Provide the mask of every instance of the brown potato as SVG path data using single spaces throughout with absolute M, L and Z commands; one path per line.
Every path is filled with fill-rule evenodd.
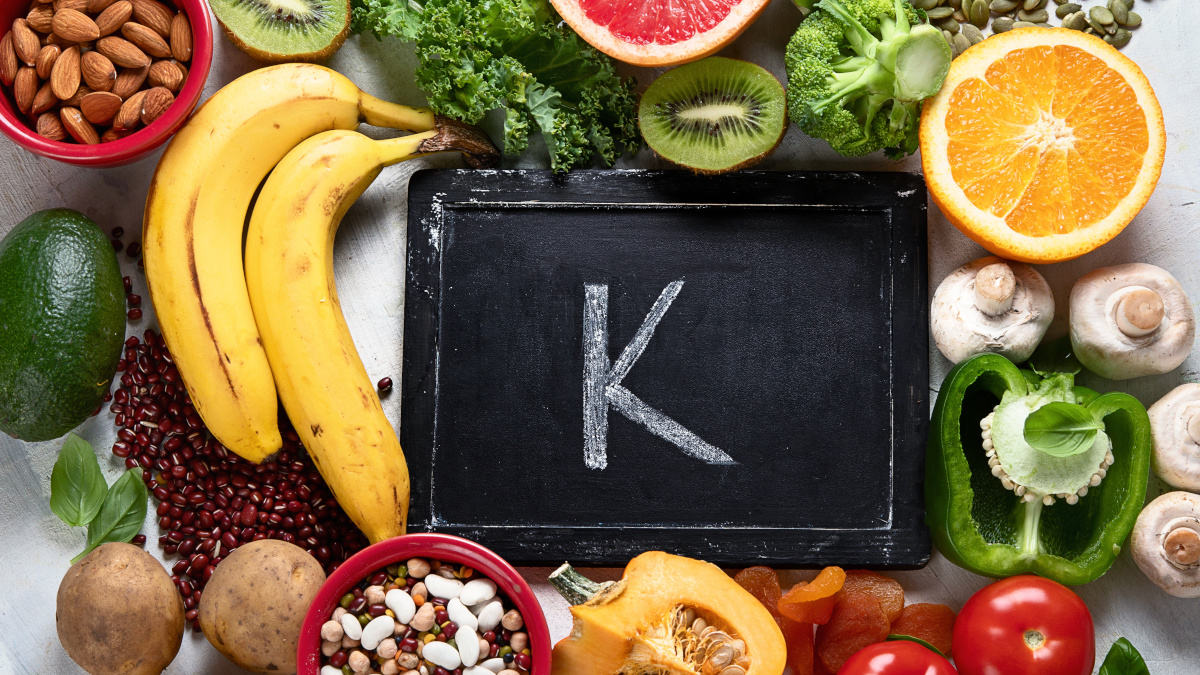
M 292 544 L 276 540 L 259 540 L 239 547 L 218 566 L 204 589 L 199 606 L 198 623 L 209 642 L 226 657 L 243 668 L 260 673 L 295 673 L 297 642 L 306 611 L 326 579 L 322 566 L 304 550 Z
M 68 570 L 58 588 L 56 618 L 58 638 L 69 656 L 90 675 L 159 675 L 175 657 L 180 647 L 184 628 L 184 606 L 168 573 L 156 559 L 137 546 L 123 543 L 109 543 L 98 547 Z

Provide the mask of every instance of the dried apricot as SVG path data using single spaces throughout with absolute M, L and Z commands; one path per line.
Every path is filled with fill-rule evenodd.
M 762 603 L 775 618 L 782 631 L 787 645 L 788 655 L 787 660 L 792 669 L 793 675 L 813 675 L 814 647 L 814 626 L 810 623 L 799 623 L 783 617 L 779 612 L 777 606 L 782 593 L 777 574 L 770 568 L 763 566 L 756 566 L 744 569 L 734 577 L 735 581 Z
M 814 675 L 814 625 L 810 623 L 800 623 L 783 617 L 782 622 L 782 628 L 787 646 L 787 663 L 791 667 L 792 675 Z
M 935 604 L 919 603 L 906 606 L 891 627 L 891 634 L 911 636 L 928 642 L 948 657 L 951 656 L 952 638 L 956 614 L 948 606 Z
M 904 591 L 899 582 L 875 572 L 867 570 L 851 570 L 846 573 L 846 578 L 844 586 L 844 594 L 852 594 L 856 593 L 872 595 L 878 599 L 888 617 L 889 621 L 895 621 L 903 609 L 904 605 Z
M 777 621 L 782 618 L 777 608 L 778 603 L 782 593 L 777 574 L 771 568 L 763 566 L 754 566 L 742 570 L 734 577 L 735 581 L 763 604 Z
M 850 656 L 865 647 L 886 640 L 889 633 L 890 621 L 876 596 L 860 593 L 844 593 L 835 605 L 829 622 L 817 628 L 815 644 L 817 657 L 829 672 L 836 673 Z
M 811 583 L 799 583 L 790 590 L 778 602 L 778 609 L 780 614 L 797 622 L 819 624 L 825 624 L 829 619 L 846 578 L 846 574 L 840 567 L 825 567 Z

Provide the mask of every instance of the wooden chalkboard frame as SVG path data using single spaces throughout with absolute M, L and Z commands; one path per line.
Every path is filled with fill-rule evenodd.
M 438 531 L 479 541 L 514 563 L 527 564 L 623 564 L 642 551 L 656 549 L 702 558 L 720 564 L 744 564 L 749 561 L 778 566 L 815 567 L 831 564 L 882 569 L 915 569 L 928 563 L 932 546 L 924 520 L 924 452 L 928 430 L 928 306 L 926 247 L 926 189 L 922 176 L 904 173 L 741 172 L 717 177 L 699 177 L 680 171 L 575 171 L 559 177 L 548 171 L 423 170 L 413 175 L 409 190 L 403 362 L 401 439 L 413 481 L 409 531 Z M 892 304 L 893 502 L 891 525 L 888 529 L 704 529 L 592 527 L 582 528 L 501 527 L 442 522 L 433 518 L 432 476 L 437 407 L 442 218 L 448 209 L 522 208 L 532 202 L 562 206 L 611 204 L 622 209 L 735 208 L 744 205 L 887 213 L 891 226 Z

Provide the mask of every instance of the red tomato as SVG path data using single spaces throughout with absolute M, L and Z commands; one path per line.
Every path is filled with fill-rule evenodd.
M 871 645 L 857 652 L 847 660 L 839 671 L 837 675 L 956 675 L 956 671 L 949 661 L 927 648 L 910 641 L 890 641 Z
M 953 636 L 955 662 L 962 675 L 1092 675 L 1095 649 L 1093 623 L 1089 610 L 1077 595 L 1059 583 L 1036 576 L 1021 575 L 996 582 L 982 589 L 969 599 L 958 616 Z

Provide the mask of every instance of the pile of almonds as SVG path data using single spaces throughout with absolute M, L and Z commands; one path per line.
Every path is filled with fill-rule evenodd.
M 84 145 L 117 140 L 156 120 L 170 107 L 186 79 L 192 54 L 193 37 L 187 17 L 154 0 L 34 0 L 25 18 L 17 18 L 0 43 L 0 83 L 11 88 L 18 111 L 28 116 L 39 134 L 53 141 L 66 141 L 69 137 Z

